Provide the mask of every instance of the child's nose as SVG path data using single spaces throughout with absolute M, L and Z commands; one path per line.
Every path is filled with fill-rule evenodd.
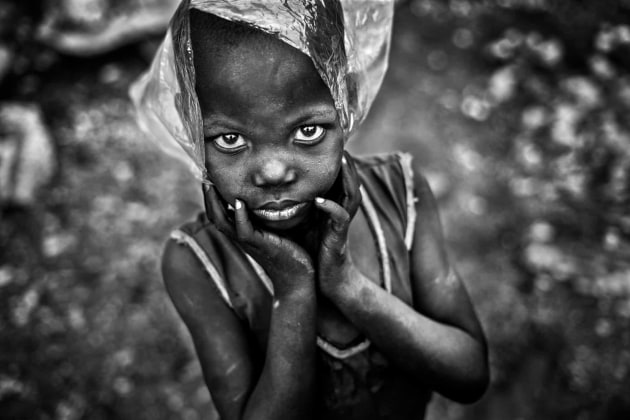
M 279 186 L 291 183 L 295 181 L 297 176 L 295 169 L 291 168 L 287 161 L 278 157 L 266 157 L 263 160 L 257 171 L 253 175 L 254 184 L 258 187 L 273 186 Z

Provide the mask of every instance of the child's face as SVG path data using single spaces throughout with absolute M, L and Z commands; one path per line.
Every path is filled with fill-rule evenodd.
M 214 56 L 195 50 L 197 89 L 203 117 L 208 176 L 224 199 L 232 205 L 237 198 L 244 202 L 257 222 L 272 230 L 290 229 L 305 221 L 314 207 L 312 203 L 315 197 L 324 195 L 333 185 L 339 172 L 344 142 L 331 95 L 308 57 L 280 41 L 259 43 L 255 38 L 252 42 L 244 42 L 219 56 Z

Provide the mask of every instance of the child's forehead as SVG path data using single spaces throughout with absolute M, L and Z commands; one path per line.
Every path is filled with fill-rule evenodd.
M 337 113 L 332 97 L 323 82 L 310 80 L 307 76 L 297 72 L 288 72 L 284 82 L 265 71 L 250 72 L 246 71 L 238 74 L 233 74 L 228 78 L 218 77 L 206 85 L 197 87 L 200 106 L 204 123 L 208 123 L 216 118 L 223 120 L 225 116 L 234 121 L 248 125 L 288 123 L 323 114 L 336 118 Z M 309 83 L 302 83 L 305 79 Z
M 262 31 L 237 22 L 227 21 L 207 13 L 191 10 L 190 20 L 191 28 L 191 42 L 193 51 L 195 71 L 205 77 L 211 72 L 217 74 L 224 72 L 238 72 L 244 67 L 256 69 L 263 68 L 274 62 L 279 70 L 292 66 L 307 67 L 316 71 L 312 60 L 306 55 L 273 36 Z
M 196 78 L 196 88 L 202 109 L 231 107 L 236 108 L 263 106 L 275 106 L 288 111 L 292 109 L 291 105 L 303 104 L 311 100 L 333 104 L 332 96 L 310 58 L 296 49 L 281 41 L 264 34 L 251 34 L 237 42 L 209 37 L 193 38 L 193 48 Z
M 192 9 L 189 16 L 190 28 L 190 38 L 195 56 L 199 54 L 210 55 L 222 55 L 231 51 L 237 48 L 243 44 L 254 44 L 259 48 L 267 49 L 284 43 L 274 36 L 261 30 L 244 23 L 236 21 L 228 21 L 212 14 Z
M 256 68 L 263 67 L 271 63 L 276 63 L 279 69 L 287 66 L 294 67 L 298 66 L 316 70 L 312 60 L 303 53 L 279 40 L 271 38 L 265 34 L 260 34 L 240 41 L 236 43 L 219 42 L 211 39 L 204 39 L 197 43 L 193 43 L 194 59 L 195 68 L 200 70 L 229 71 L 237 71 L 242 67 Z

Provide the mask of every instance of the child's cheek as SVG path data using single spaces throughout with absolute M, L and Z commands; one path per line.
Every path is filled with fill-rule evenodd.
M 334 155 L 329 159 L 324 162 L 319 162 L 316 168 L 313 168 L 313 173 L 318 173 L 319 175 L 315 181 L 318 184 L 315 190 L 319 191 L 319 195 L 325 195 L 331 191 L 336 185 L 341 173 L 341 153 L 338 157 Z
M 242 169 L 236 166 L 212 165 L 207 163 L 206 167 L 208 175 L 208 179 L 213 183 L 221 196 L 226 202 L 233 204 L 236 198 L 243 198 L 243 190 L 244 186 Z

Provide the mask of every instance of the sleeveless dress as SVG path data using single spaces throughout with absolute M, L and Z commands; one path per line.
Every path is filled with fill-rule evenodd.
M 384 419 L 401 420 L 422 419 L 432 393 L 424 384 L 392 366 L 382 354 L 366 339 L 360 339 L 345 348 L 337 348 L 319 334 L 317 338 L 318 351 L 316 371 L 318 385 L 317 418 L 322 420 L 353 419 L 369 420 Z M 361 208 L 368 222 L 380 259 L 380 286 L 411 306 L 412 302 L 409 254 L 412 244 L 416 214 L 411 154 L 395 153 L 354 158 L 361 183 L 362 201 Z M 203 212 L 196 221 L 186 224 L 172 233 L 171 237 L 180 244 L 190 247 L 205 269 L 209 279 L 217 288 L 226 303 L 247 326 L 256 349 L 253 353 L 260 354 L 260 370 L 266 350 L 273 293 L 272 283 L 260 265 L 233 242 L 211 225 Z

